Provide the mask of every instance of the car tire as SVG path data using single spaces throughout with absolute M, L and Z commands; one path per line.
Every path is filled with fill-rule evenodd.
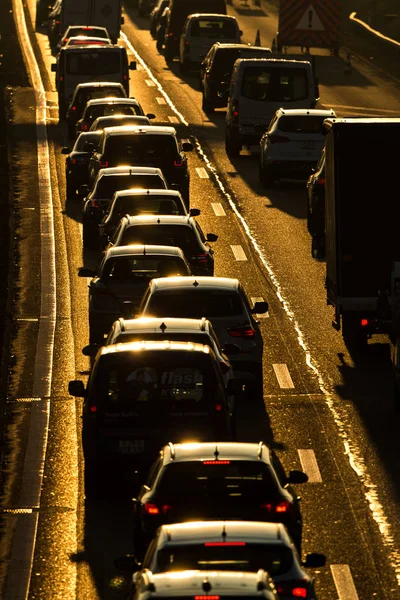
M 264 188 L 268 189 L 273 187 L 275 180 L 275 179 L 272 168 L 270 166 L 268 167 L 264 166 L 260 164 L 259 169 L 259 179 L 262 184 Z
M 202 108 L 205 113 L 213 113 L 215 108 L 209 100 L 205 92 L 205 90 L 203 90 L 202 103 Z
M 66 179 L 66 197 L 67 199 L 71 199 L 75 198 L 76 194 L 76 186 L 73 182 L 72 178 L 67 176 Z
M 226 153 L 229 157 L 234 158 L 239 156 L 240 154 L 241 149 L 241 145 L 240 141 L 233 138 L 231 134 L 230 135 L 227 130 L 225 138 L 225 147 Z

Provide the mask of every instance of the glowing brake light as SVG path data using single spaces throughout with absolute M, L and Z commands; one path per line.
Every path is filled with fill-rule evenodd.
M 361 326 L 364 327 L 368 326 L 369 322 L 369 320 L 367 319 L 361 319 Z
M 220 600 L 220 596 L 218 595 L 196 595 L 195 597 L 194 595 L 194 600 Z
M 183 160 L 174 160 L 174 166 L 177 167 L 182 167 L 183 165 Z
M 266 503 L 261 505 L 261 508 L 266 510 L 271 513 L 274 512 L 278 514 L 287 513 L 290 507 L 290 503 L 288 502 L 282 502 L 276 505 L 275 505 L 271 503 Z
M 151 515 L 156 515 L 160 514 L 160 511 L 158 507 L 154 504 L 149 503 L 145 503 L 144 507 L 146 512 Z
M 306 598 L 307 596 L 307 589 L 305 588 L 295 587 L 297 588 L 293 588 L 292 593 L 293 596 L 297 598 Z
M 307 593 L 308 583 L 305 579 L 296 581 L 280 582 L 276 584 L 276 588 L 279 595 L 285 596 L 290 596 L 296 598 L 307 598 Z
M 206 460 L 201 463 L 204 465 L 229 465 L 231 461 L 229 460 Z
M 246 542 L 224 542 L 220 541 L 222 542 L 208 542 L 204 543 L 205 548 L 206 547 L 219 547 L 238 546 L 246 546 Z

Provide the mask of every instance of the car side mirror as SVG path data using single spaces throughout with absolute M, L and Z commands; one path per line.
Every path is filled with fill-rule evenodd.
M 82 381 L 80 380 L 74 380 L 69 382 L 68 387 L 68 391 L 71 396 L 78 397 L 84 397 L 85 395 L 85 387 Z
M 318 553 L 310 553 L 306 555 L 305 559 L 302 563 L 303 566 L 307 568 L 315 568 L 325 566 L 326 562 L 326 557 L 324 554 Z
M 85 197 L 89 192 L 89 187 L 87 184 L 83 184 L 79 186 L 78 191 L 78 192 L 81 197 Z
M 194 217 L 199 216 L 201 212 L 200 209 L 195 208 L 191 208 L 189 211 L 190 216 Z
M 84 267 L 83 267 L 79 269 L 78 274 L 79 277 L 95 277 L 96 275 L 95 271 L 94 271 L 91 269 Z
M 255 302 L 254 306 L 251 310 L 252 315 L 253 314 L 264 314 L 268 312 L 268 302 L 264 301 L 257 301 L 259 302 Z
M 82 354 L 85 356 L 93 357 L 96 355 L 99 348 L 98 344 L 93 343 L 93 344 L 86 345 L 82 350 Z
M 129 64 L 129 70 L 135 70 L 137 69 L 137 65 L 136 61 L 131 61 Z
M 70 154 L 71 150 L 71 148 L 67 147 L 63 147 L 61 151 L 62 152 L 60 153 L 65 155 Z
M 57 70 L 57 63 L 52 63 L 51 66 L 51 70 L 52 72 L 56 72 Z
M 155 114 L 151 113 L 149 113 L 145 115 L 149 120 L 155 119 L 156 118 Z
M 309 479 L 307 474 L 302 471 L 297 470 L 293 470 L 289 472 L 289 476 L 287 478 L 287 483 L 294 484 L 299 484 L 306 483 Z
M 190 142 L 187 141 L 182 143 L 182 150 L 185 152 L 189 152 L 193 150 L 193 144 Z
M 209 242 L 216 242 L 218 239 L 218 235 L 213 233 L 207 233 L 206 237 L 206 241 Z
M 134 555 L 129 555 L 121 557 L 116 558 L 114 561 L 114 565 L 120 570 L 128 572 L 133 573 L 139 570 L 141 566 L 141 563 L 139 563 Z

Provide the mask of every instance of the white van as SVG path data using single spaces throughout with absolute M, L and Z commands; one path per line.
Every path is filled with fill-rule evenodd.
M 180 39 L 180 50 L 179 54 L 181 70 L 186 71 L 190 66 L 199 65 L 215 42 L 234 43 L 240 43 L 242 33 L 235 17 L 223 14 L 205 13 L 198 13 L 189 15 L 184 25 Z
M 272 117 L 279 108 L 314 108 L 319 100 L 318 86 L 314 78 L 311 63 L 307 61 L 262 58 L 264 59 L 239 59 L 235 62 L 231 79 L 226 120 L 225 148 L 228 156 L 238 156 L 243 145 L 251 145 L 258 144 L 262 135 L 266 130 Z
M 136 69 L 136 64 L 134 60 L 128 65 L 127 51 L 125 47 L 114 45 L 102 45 L 98 46 L 86 46 L 62 47 L 56 61 L 58 62 L 51 65 L 51 70 L 56 73 L 56 85 L 59 103 L 59 118 L 63 119 L 70 101 L 77 85 L 86 82 L 105 81 L 121 83 L 125 89 L 127 96 L 129 96 L 129 70 Z

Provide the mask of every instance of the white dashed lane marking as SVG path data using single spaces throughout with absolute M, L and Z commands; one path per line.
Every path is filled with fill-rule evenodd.
M 165 98 L 161 97 L 157 97 L 156 100 L 159 105 L 165 105 L 166 103 L 166 102 Z
M 349 566 L 345 564 L 341 565 L 339 564 L 330 566 L 333 578 L 337 591 L 339 600 L 359 600 L 359 599 L 350 570 Z
M 211 203 L 212 208 L 216 216 L 226 216 L 225 210 L 224 209 L 221 203 Z
M 264 302 L 264 298 L 262 297 L 251 297 L 251 302 L 252 300 L 253 304 L 256 304 L 256 302 Z M 268 310 L 266 313 L 260 314 L 256 314 L 257 318 L 269 318 L 269 313 Z
M 178 118 L 174 116 L 168 116 L 168 120 L 172 123 L 175 124 L 179 124 L 180 122 Z
M 147 86 L 152 87 L 156 86 L 155 85 L 154 81 L 150 79 L 146 79 L 145 81 L 147 85 Z
M 198 175 L 201 179 L 205 179 L 210 177 L 209 176 L 206 170 L 202 167 L 198 167 L 195 169 Z
M 233 254 L 236 261 L 247 261 L 247 258 L 245 253 L 241 245 L 230 245 Z
M 295 388 L 287 366 L 286 364 L 273 364 L 273 368 L 278 381 L 279 385 L 282 389 L 290 389 Z
M 314 451 L 311 449 L 299 449 L 298 452 L 303 471 L 308 475 L 308 483 L 322 483 L 322 479 L 321 475 L 315 455 Z

